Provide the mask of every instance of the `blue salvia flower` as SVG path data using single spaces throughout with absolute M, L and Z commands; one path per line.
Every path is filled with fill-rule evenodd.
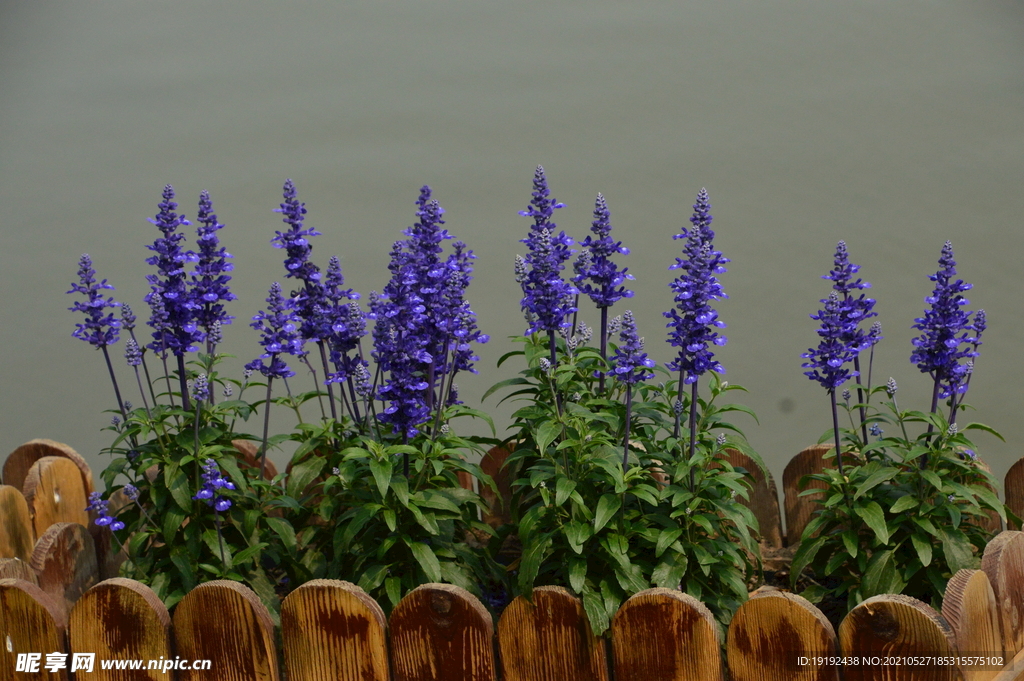
M 125 357 L 129 366 L 138 367 L 142 362 L 142 355 L 137 343 L 134 339 L 129 339 L 126 343 Z
M 809 370 L 804 372 L 811 379 L 817 381 L 828 390 L 832 392 L 850 378 L 859 374 L 847 368 L 846 364 L 852 361 L 856 352 L 844 339 L 849 336 L 849 319 L 836 291 L 832 291 L 828 298 L 824 300 L 824 309 L 809 316 L 821 323 L 818 332 L 820 339 L 818 347 L 801 354 L 807 361 L 800 366 Z
M 134 485 L 130 484 L 124 484 L 123 491 L 126 497 L 131 501 L 137 501 L 139 497 L 139 490 Z
M 114 531 L 122 530 L 125 526 L 123 522 L 109 515 L 108 508 L 109 501 L 102 499 L 101 492 L 92 492 L 89 496 L 89 502 L 85 511 L 95 511 L 99 516 L 95 521 L 96 526 L 105 526 Z
M 344 289 L 344 280 L 339 258 L 332 256 L 329 262 L 324 283 L 324 301 L 327 306 L 323 312 L 326 328 L 324 338 L 330 351 L 330 360 L 336 371 L 327 377 L 327 382 L 339 382 L 346 379 L 360 360 L 348 354 L 357 348 L 360 339 L 366 334 L 365 317 L 356 300 L 360 299 L 360 294 L 351 289 Z
M 202 477 L 203 481 L 200 491 L 192 498 L 196 500 L 202 500 L 219 512 L 224 512 L 232 505 L 231 501 L 220 494 L 220 490 L 235 490 L 235 486 L 223 477 L 216 462 L 209 458 L 204 461 Z
M 676 263 L 669 268 L 683 271 L 670 285 L 677 307 L 662 314 L 671 320 L 668 324 L 670 346 L 679 348 L 676 356 L 667 366 L 672 371 L 678 371 L 685 375 L 682 382 L 688 384 L 696 382 L 698 378 L 709 370 L 721 373 L 725 371 L 710 349 L 711 345 L 724 346 L 728 340 L 714 329 L 726 327 L 718 318 L 717 311 L 711 307 L 711 301 L 728 298 L 715 275 L 725 272 L 724 264 L 730 261 L 719 251 L 713 250 L 714 233 L 710 228 L 712 218 L 706 189 L 702 188 L 693 207 L 695 212 L 690 219 L 692 226 L 673 238 L 687 240 L 684 249 L 685 258 L 676 258 Z
M 80 293 L 86 296 L 86 302 L 76 301 L 69 310 L 86 314 L 85 322 L 76 324 L 76 330 L 72 333 L 73 337 L 83 340 L 98 348 L 116 343 L 119 336 L 118 330 L 123 322 L 115 319 L 113 313 L 104 313 L 107 308 L 116 308 L 122 306 L 111 297 L 103 297 L 102 290 L 115 290 L 105 279 L 97 283 L 89 254 L 83 254 L 79 261 L 79 284 L 72 283 L 72 288 L 67 293 Z
M 876 301 L 861 294 L 854 296 L 850 292 L 871 288 L 870 283 L 854 277 L 859 270 L 859 266 L 850 262 L 846 242 L 841 240 L 838 244 L 834 257 L 834 266 L 830 273 L 821 278 L 833 281 L 833 290 L 836 291 L 844 308 L 844 313 L 850 322 L 847 327 L 846 336 L 842 339 L 856 351 L 865 350 L 881 340 L 881 336 L 873 328 L 868 333 L 858 327 L 861 321 L 878 315 L 873 310 Z
M 622 323 L 620 335 L 620 344 L 610 361 L 612 369 L 610 374 L 620 381 L 627 384 L 635 384 L 653 377 L 654 373 L 648 370 L 655 366 L 654 360 L 648 358 L 647 354 L 643 351 L 643 339 L 639 338 L 633 313 L 627 309 L 622 316 Z
M 450 363 L 443 366 L 442 373 L 447 374 L 454 372 L 467 371 L 478 373 L 473 364 L 479 360 L 471 344 L 476 343 L 487 343 L 490 337 L 479 330 L 476 323 L 476 315 L 464 297 L 473 269 L 471 263 L 475 256 L 462 241 L 455 241 L 452 252 L 447 261 L 448 272 L 442 292 L 443 316 L 438 319 L 437 324 L 440 330 L 447 334 L 452 355 Z
M 936 283 L 933 293 L 924 299 L 929 306 L 922 318 L 916 318 L 913 328 L 924 332 L 911 340 L 915 348 L 911 355 L 911 359 L 921 371 L 931 375 L 935 384 L 936 399 L 944 398 L 966 389 L 965 376 L 965 365 L 960 361 L 978 356 L 976 349 L 969 348 L 961 349 L 961 345 L 977 343 L 977 335 L 970 335 L 977 330 L 971 323 L 970 314 L 962 308 L 970 303 L 962 294 L 973 287 L 960 279 L 955 279 L 956 272 L 951 241 L 945 241 L 939 261 L 940 269 L 928 278 Z M 982 314 L 982 331 L 985 327 L 986 321 Z
M 265 351 L 260 357 L 245 365 L 246 369 L 260 371 L 265 377 L 272 378 L 276 377 L 285 378 L 296 375 L 280 357 L 282 353 L 297 355 L 302 352 L 302 341 L 298 334 L 299 320 L 282 296 L 280 283 L 275 282 L 270 289 L 266 311 L 261 311 L 252 318 L 251 327 L 261 332 L 262 338 L 260 342 Z M 270 364 L 264 363 L 264 359 L 270 359 Z
M 208 379 L 206 373 L 201 373 L 194 379 L 191 392 L 192 399 L 198 403 L 209 400 L 210 394 Z
M 165 185 L 157 216 L 148 221 L 158 227 L 163 236 L 147 247 L 156 254 L 146 259 L 146 263 L 157 267 L 158 273 L 146 276 L 152 290 L 144 297 L 153 309 L 153 317 L 148 324 L 154 328 L 153 341 L 148 347 L 162 354 L 170 351 L 177 356 L 195 350 L 195 345 L 203 340 L 204 335 L 196 323 L 195 310 L 199 307 L 193 300 L 186 281 L 185 263 L 197 261 L 197 256 L 193 253 L 182 249 L 180 243 L 185 236 L 177 232 L 177 227 L 192 224 L 175 212 L 178 204 L 174 200 L 174 191 L 172 185 Z
M 232 277 L 226 273 L 233 271 L 233 264 L 226 261 L 233 256 L 220 246 L 217 231 L 225 226 L 219 223 L 208 192 L 205 190 L 201 192 L 197 216 L 197 244 L 199 249 L 196 268 L 192 273 L 192 296 L 197 307 L 195 313 L 196 320 L 209 336 L 213 334 L 215 325 L 230 324 L 233 317 L 226 313 L 223 303 L 237 298 L 227 286 Z M 208 338 L 208 344 L 215 345 L 220 341 Z
M 303 223 L 306 210 L 304 203 L 298 202 L 296 189 L 292 179 L 287 179 L 284 185 L 283 194 L 284 202 L 274 211 L 284 214 L 283 221 L 290 226 L 285 232 L 277 231 L 271 242 L 275 247 L 285 249 L 287 254 L 285 265 L 288 277 L 296 278 L 304 282 L 319 282 L 320 276 L 318 268 L 308 259 L 312 248 L 308 241 L 308 237 L 321 235 L 314 229 L 305 227 Z
M 529 327 L 526 334 L 545 331 L 551 333 L 570 324 L 565 318 L 577 310 L 572 300 L 579 290 L 562 279 L 561 273 L 572 252 L 569 247 L 574 241 L 563 232 L 555 233 L 556 225 L 551 220 L 554 210 L 565 206 L 551 198 L 543 167 L 538 165 L 535 173 L 533 198 L 529 208 L 519 214 L 535 219 L 530 234 L 522 242 L 526 244 L 529 252 L 524 259 L 527 268 L 524 279 L 521 283 L 524 295 L 521 301 L 522 309 L 528 313 Z
M 610 307 L 621 298 L 631 298 L 634 294 L 622 285 L 626 280 L 634 280 L 633 275 L 627 273 L 627 267 L 619 270 L 610 257 L 616 254 L 629 254 L 629 249 L 623 246 L 621 241 L 614 241 L 611 236 L 610 215 L 604 195 L 599 193 L 596 198 L 591 229 L 593 236 L 587 236 L 581 245 L 583 249 L 574 268 L 577 274 L 572 280 L 578 287 L 581 293 L 587 294 L 598 308 Z

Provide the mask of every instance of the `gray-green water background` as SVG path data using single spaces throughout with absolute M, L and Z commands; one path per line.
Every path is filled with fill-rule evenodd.
M 0 454 L 36 436 L 67 442 L 100 471 L 113 397 L 101 355 L 69 336 L 76 321 L 67 292 L 83 252 L 143 318 L 153 217 L 164 184 L 174 184 L 185 215 L 193 218 L 200 189 L 208 189 L 223 224 L 222 243 L 235 255 L 233 323 L 222 347 L 247 362 L 259 353 L 257 333 L 247 326 L 273 281 L 283 281 L 282 251 L 271 247 L 283 179 L 293 177 L 316 229 L 313 256 L 322 268 L 333 253 L 340 256 L 348 284 L 365 294 L 385 286 L 389 246 L 412 221 L 418 189 L 428 183 L 446 211 L 447 227 L 479 255 L 469 297 L 491 342 L 481 351 L 480 375 L 460 378 L 463 397 L 474 406 L 489 385 L 520 370 L 514 362 L 496 370 L 496 360 L 524 328 L 511 264 L 531 221 L 516 214 L 528 205 L 534 166 L 544 164 L 554 195 L 569 206 L 555 213 L 558 225 L 580 241 L 588 232 L 595 194 L 605 193 L 617 237 L 633 251 L 619 261 L 636 275 L 636 296 L 615 309 L 632 308 L 654 359 L 670 360 L 662 311 L 671 307 L 668 269 L 683 244 L 670 238 L 686 223 L 699 188 L 710 191 L 718 247 L 733 261 L 721 279 L 730 299 L 718 306 L 730 341 L 718 355 L 762 422 L 740 421 L 777 478 L 791 455 L 813 442 L 831 424 L 826 393 L 802 374 L 799 354 L 818 341 L 809 315 L 829 291 L 828 272 L 837 240 L 845 239 L 875 298 L 885 337 L 875 357 L 875 381 L 897 378 L 902 406 L 927 409 L 930 381 L 908 362 L 913 319 L 922 314 L 944 240 L 953 240 L 960 276 L 974 284 L 969 309 L 985 308 L 990 322 L 969 397 L 977 419 L 1004 432 L 1007 444 L 981 434 L 979 451 L 1000 477 L 1022 453 L 1021 277 L 1024 134 L 1024 7 L 1020 2 L 849 1 L 661 2 L 655 0 L 562 2 L 428 0 L 404 2 L 40 2 L 0 4 L 0 267 L 3 367 L 0 371 Z M 138 402 L 122 357 L 123 343 L 114 348 L 125 394 Z M 484 404 L 504 427 L 511 410 Z M 292 424 L 282 409 L 277 430 Z

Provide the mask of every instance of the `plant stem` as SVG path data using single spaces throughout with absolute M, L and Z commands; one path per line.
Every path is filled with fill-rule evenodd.
M 186 412 L 191 410 L 190 399 L 188 393 L 187 379 L 186 374 L 183 354 L 176 354 L 179 376 L 179 383 L 181 392 L 183 408 Z
M 332 419 L 336 421 L 338 419 L 332 385 L 329 381 L 326 385 L 328 394 L 331 414 Z M 321 358 L 325 373 L 325 381 L 328 377 L 328 363 L 324 341 L 318 339 L 317 344 L 319 348 Z
M 269 423 L 269 411 L 271 403 L 271 388 L 273 376 L 267 376 L 267 392 L 265 404 L 265 413 L 263 435 L 263 441 L 261 449 L 260 480 L 264 479 L 266 464 Z M 276 354 L 271 356 L 271 366 L 273 366 L 276 358 Z
M 126 411 L 121 397 L 118 385 L 106 345 L 105 344 L 101 346 L 108 370 L 115 393 L 120 412 L 124 421 L 127 421 Z
M 600 308 L 601 317 L 600 322 L 600 354 L 603 361 L 607 363 L 607 321 L 608 309 L 606 305 Z M 599 395 L 603 395 L 605 390 L 605 372 L 601 370 L 599 378 Z
M 142 385 L 141 378 L 137 365 L 136 367 L 135 365 L 134 370 L 140 392 L 142 397 L 148 418 L 152 421 L 152 415 L 145 392 Z
M 832 413 L 834 436 L 836 451 L 836 460 L 840 476 L 845 476 L 843 468 L 841 444 L 838 421 L 837 405 L 836 402 L 835 389 L 833 386 L 829 391 Z
M 165 380 L 167 384 L 167 390 L 169 399 L 172 407 L 176 406 L 174 399 L 173 393 L 167 361 L 166 351 L 164 351 L 161 358 L 165 373 Z
M 692 462 L 695 453 L 696 433 L 696 409 L 698 402 L 698 381 L 696 380 L 692 383 L 691 390 L 691 400 L 689 418 L 690 439 L 689 444 L 689 461 Z M 695 471 L 691 462 L 690 467 L 690 491 L 695 493 Z
M 854 368 L 858 375 L 857 400 L 858 400 L 861 423 L 862 439 L 866 446 L 868 439 L 866 421 L 866 411 L 864 405 L 864 397 L 862 388 L 859 380 L 860 376 L 860 358 L 858 353 L 854 358 Z

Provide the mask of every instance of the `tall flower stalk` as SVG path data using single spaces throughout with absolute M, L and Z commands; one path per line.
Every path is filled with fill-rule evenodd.
M 280 357 L 282 353 L 297 355 L 302 352 L 302 342 L 298 332 L 299 319 L 290 308 L 282 294 L 280 284 L 276 282 L 271 286 L 267 300 L 267 310 L 258 312 L 252 319 L 251 327 L 261 332 L 262 337 L 260 342 L 265 351 L 260 357 L 245 365 L 246 369 L 260 372 L 267 380 L 267 389 L 264 410 L 264 423 L 260 473 L 262 478 L 265 471 L 266 463 L 270 407 L 272 392 L 272 382 L 274 378 L 284 379 L 296 375 Z
M 573 299 L 579 291 L 563 279 L 561 273 L 573 251 L 569 247 L 574 241 L 563 232 L 555 234 L 556 224 L 551 221 L 554 210 L 565 206 L 551 197 L 543 167 L 538 165 L 533 182 L 533 196 L 529 208 L 518 214 L 534 219 L 530 234 L 521 242 L 527 244 L 528 254 L 522 261 L 522 273 L 517 263 L 517 279 L 521 284 L 524 295 L 521 304 L 530 325 L 525 334 L 545 331 L 548 335 L 550 359 L 553 365 L 557 363 L 555 331 L 570 325 L 566 318 L 577 310 Z
M 633 313 L 628 310 L 623 313 L 620 336 L 620 343 L 611 361 L 611 374 L 626 387 L 626 415 L 622 466 L 624 474 L 627 470 L 629 446 L 631 431 L 633 386 L 654 376 L 653 372 L 647 371 L 655 366 L 654 360 L 650 359 L 644 351 L 644 339 L 639 337 Z
M 730 261 L 719 251 L 713 249 L 714 232 L 709 228 L 713 218 L 710 212 L 711 206 L 706 189 L 701 188 L 693 207 L 694 212 L 690 219 L 692 227 L 684 230 L 673 239 L 686 239 L 683 258 L 677 257 L 670 270 L 679 269 L 683 272 L 669 285 L 674 294 L 675 308 L 664 313 L 669 320 L 669 345 L 678 348 L 676 357 L 667 365 L 668 369 L 679 373 L 676 415 L 673 435 L 678 438 L 680 433 L 681 404 L 684 385 L 691 385 L 689 420 L 689 458 L 693 458 L 696 442 L 696 411 L 698 403 L 698 378 L 709 370 L 724 374 L 724 369 L 711 350 L 712 345 L 721 346 L 726 344 L 727 338 L 719 334 L 716 329 L 726 327 L 725 323 L 719 320 L 717 311 L 710 306 L 712 301 L 727 298 L 716 276 L 726 271 L 724 264 Z M 691 469 L 691 487 L 694 473 Z
M 178 204 L 174 200 L 174 188 L 166 184 L 156 217 L 148 220 L 160 230 L 162 237 L 147 247 L 156 254 L 146 259 L 147 263 L 157 267 L 157 274 L 146 275 L 152 289 L 144 298 L 154 311 L 149 325 L 154 328 L 153 336 L 154 340 L 149 346 L 165 360 L 168 350 L 176 357 L 182 401 L 185 411 L 191 411 L 188 393 L 183 353 L 194 351 L 197 343 L 204 341 L 204 334 L 199 329 L 195 317 L 196 304 L 187 285 L 185 265 L 198 259 L 196 254 L 182 249 L 180 243 L 185 236 L 177 231 L 177 227 L 192 224 L 175 212 Z
M 233 264 L 226 260 L 232 257 L 220 244 L 217 232 L 224 227 L 213 212 L 213 206 L 208 192 L 203 190 L 200 196 L 197 217 L 197 244 L 199 249 L 195 269 L 192 273 L 192 285 L 191 294 L 194 301 L 196 321 L 205 332 L 206 350 L 209 355 L 213 355 L 220 340 L 220 326 L 231 323 L 234 317 L 227 314 L 223 303 L 237 298 L 227 286 L 232 277 L 226 273 L 233 271 Z
M 588 295 L 600 311 L 600 353 L 603 360 L 607 361 L 608 317 L 608 310 L 614 303 L 623 298 L 631 298 L 634 294 L 622 285 L 626 280 L 634 280 L 633 275 L 627 273 L 627 268 L 619 269 L 611 259 L 614 254 L 629 255 L 629 249 L 623 246 L 621 241 L 614 241 L 611 236 L 610 213 L 604 196 L 599 193 L 596 198 L 591 229 L 593 236 L 587 236 L 581 245 L 582 249 L 574 267 L 577 274 L 573 279 L 581 292 Z M 605 374 L 601 373 L 599 380 L 599 392 L 604 393 Z
M 72 336 L 88 343 L 101 350 L 103 353 L 122 418 L 127 420 L 126 410 L 120 392 L 107 347 L 117 342 L 121 323 L 113 314 L 104 311 L 109 308 L 117 308 L 121 305 L 110 297 L 103 296 L 102 290 L 114 290 L 113 286 L 108 284 L 106 278 L 97 283 L 89 254 L 83 254 L 79 260 L 78 283 L 72 283 L 71 288 L 67 293 L 80 293 L 86 296 L 85 302 L 76 301 L 69 310 L 86 314 L 85 322 L 77 323 Z

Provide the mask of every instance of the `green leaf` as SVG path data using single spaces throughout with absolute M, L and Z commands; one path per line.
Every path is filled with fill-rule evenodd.
M 871 596 L 888 593 L 898 593 L 902 588 L 901 580 L 898 573 L 892 549 L 874 554 L 869 563 L 860 587 L 861 596 L 866 599 Z
M 888 545 L 890 534 L 890 530 L 885 521 L 884 511 L 877 502 L 872 501 L 864 506 L 857 506 L 854 510 L 875 533 L 877 538 L 882 545 Z
M 175 535 L 186 517 L 186 513 L 176 506 L 168 506 L 164 512 L 162 532 L 163 531 L 164 544 L 172 545 Z
M 933 536 L 940 538 L 939 535 L 938 530 L 928 517 L 912 516 L 911 520 L 927 532 Z
M 386 498 L 393 470 L 393 465 L 390 458 L 381 459 L 373 458 L 369 458 L 369 468 L 375 480 L 382 499 Z
M 604 606 L 604 600 L 599 593 L 591 589 L 587 589 L 582 595 L 583 605 L 589 621 L 592 631 L 595 635 L 599 635 L 608 629 L 610 625 L 610 620 Z
M 976 567 L 976 560 L 971 549 L 971 545 L 962 531 L 950 531 L 944 528 L 939 528 L 939 538 L 942 543 L 944 556 L 951 573 L 955 574 L 958 570 Z
M 857 533 L 851 530 L 846 530 L 841 535 L 843 543 L 848 553 L 850 558 L 856 558 L 858 551 L 858 538 Z
M 921 477 L 925 479 L 938 492 L 944 494 L 942 480 L 934 471 L 928 470 L 921 470 L 920 473 Z
M 926 538 L 922 537 L 915 533 L 911 535 L 911 540 L 920 561 L 923 567 L 927 567 L 931 564 L 932 558 L 932 546 L 930 541 Z
M 575 489 L 577 482 L 566 477 L 559 477 L 556 482 L 556 489 L 555 506 L 561 506 Z
M 1001 434 L 997 431 L 991 427 L 984 424 L 978 423 L 971 423 L 964 427 L 963 430 L 971 430 L 975 429 L 990 433 L 998 438 L 1005 443 L 1005 440 Z
M 385 578 L 387 574 L 387 569 L 385 565 L 379 564 L 372 564 L 364 569 L 363 573 L 356 584 L 366 592 L 371 592 L 378 588 Z
M 234 566 L 243 565 L 254 556 L 262 553 L 265 548 L 270 545 L 266 542 L 262 542 L 249 547 L 235 554 L 233 558 Z
M 578 521 L 571 521 L 564 526 L 564 533 L 571 549 L 576 553 L 582 555 L 583 549 L 583 545 L 592 535 L 590 524 L 585 524 Z
M 570 587 L 578 594 L 582 593 L 584 588 L 587 571 L 587 560 L 579 557 L 569 557 L 569 579 Z
M 296 537 L 295 532 L 291 524 L 283 518 L 271 517 L 267 517 L 266 521 L 273 531 L 279 536 L 286 547 L 291 551 L 295 550 L 296 544 Z
M 392 509 L 383 509 L 383 516 L 387 525 L 388 529 L 392 532 L 396 531 L 397 523 L 396 512 Z
M 892 467 L 885 467 L 874 472 L 862 483 L 858 487 L 854 496 L 854 500 L 858 499 L 880 484 L 893 478 L 899 473 L 899 469 Z
M 599 532 L 615 514 L 620 509 L 621 501 L 617 495 L 611 494 L 605 494 L 599 499 L 594 521 L 594 533 Z
M 481 402 L 485 401 L 489 396 L 498 390 L 508 386 L 528 384 L 529 382 L 526 378 L 520 377 L 516 377 L 504 380 L 497 383 L 492 386 L 486 391 L 481 399 Z M 515 352 L 507 354 L 501 359 L 503 360 L 514 354 L 523 354 L 519 351 L 515 351 Z
M 385 581 L 385 590 L 387 595 L 393 606 L 397 606 L 401 599 L 402 593 L 400 577 L 388 577 Z
M 187 513 L 191 512 L 192 508 L 192 496 L 187 477 L 177 464 L 172 462 L 169 462 L 164 465 L 164 477 L 165 483 L 172 497 L 181 509 Z
M 544 555 L 552 541 L 551 535 L 546 535 L 524 547 L 519 569 L 518 582 L 520 593 L 525 594 L 532 594 L 533 587 Z
M 303 492 L 315 478 L 319 476 L 326 462 L 323 458 L 314 456 L 292 467 L 291 471 L 288 477 L 286 488 L 286 493 L 290 496 L 297 498 L 301 496 Z
M 894 503 L 890 509 L 891 513 L 895 514 L 919 506 L 919 501 L 914 496 L 907 494 L 909 495 L 902 496 Z
M 404 541 L 409 548 L 417 562 L 423 570 L 427 578 L 431 582 L 440 582 L 442 578 L 440 564 L 432 549 L 424 543 L 411 541 L 407 539 Z
M 558 422 L 552 421 L 546 421 L 541 423 L 534 437 L 537 446 L 537 450 L 542 456 L 545 454 L 547 446 L 555 440 L 561 432 L 562 426 Z
M 655 555 L 656 557 L 660 558 L 667 548 L 673 544 L 681 535 L 683 531 L 682 528 L 674 528 L 660 531 L 656 542 Z
M 795 584 L 797 579 L 804 569 L 815 557 L 818 552 L 825 544 L 828 538 L 827 536 L 819 536 L 810 541 L 801 541 L 799 547 L 796 552 L 791 565 L 791 581 Z

